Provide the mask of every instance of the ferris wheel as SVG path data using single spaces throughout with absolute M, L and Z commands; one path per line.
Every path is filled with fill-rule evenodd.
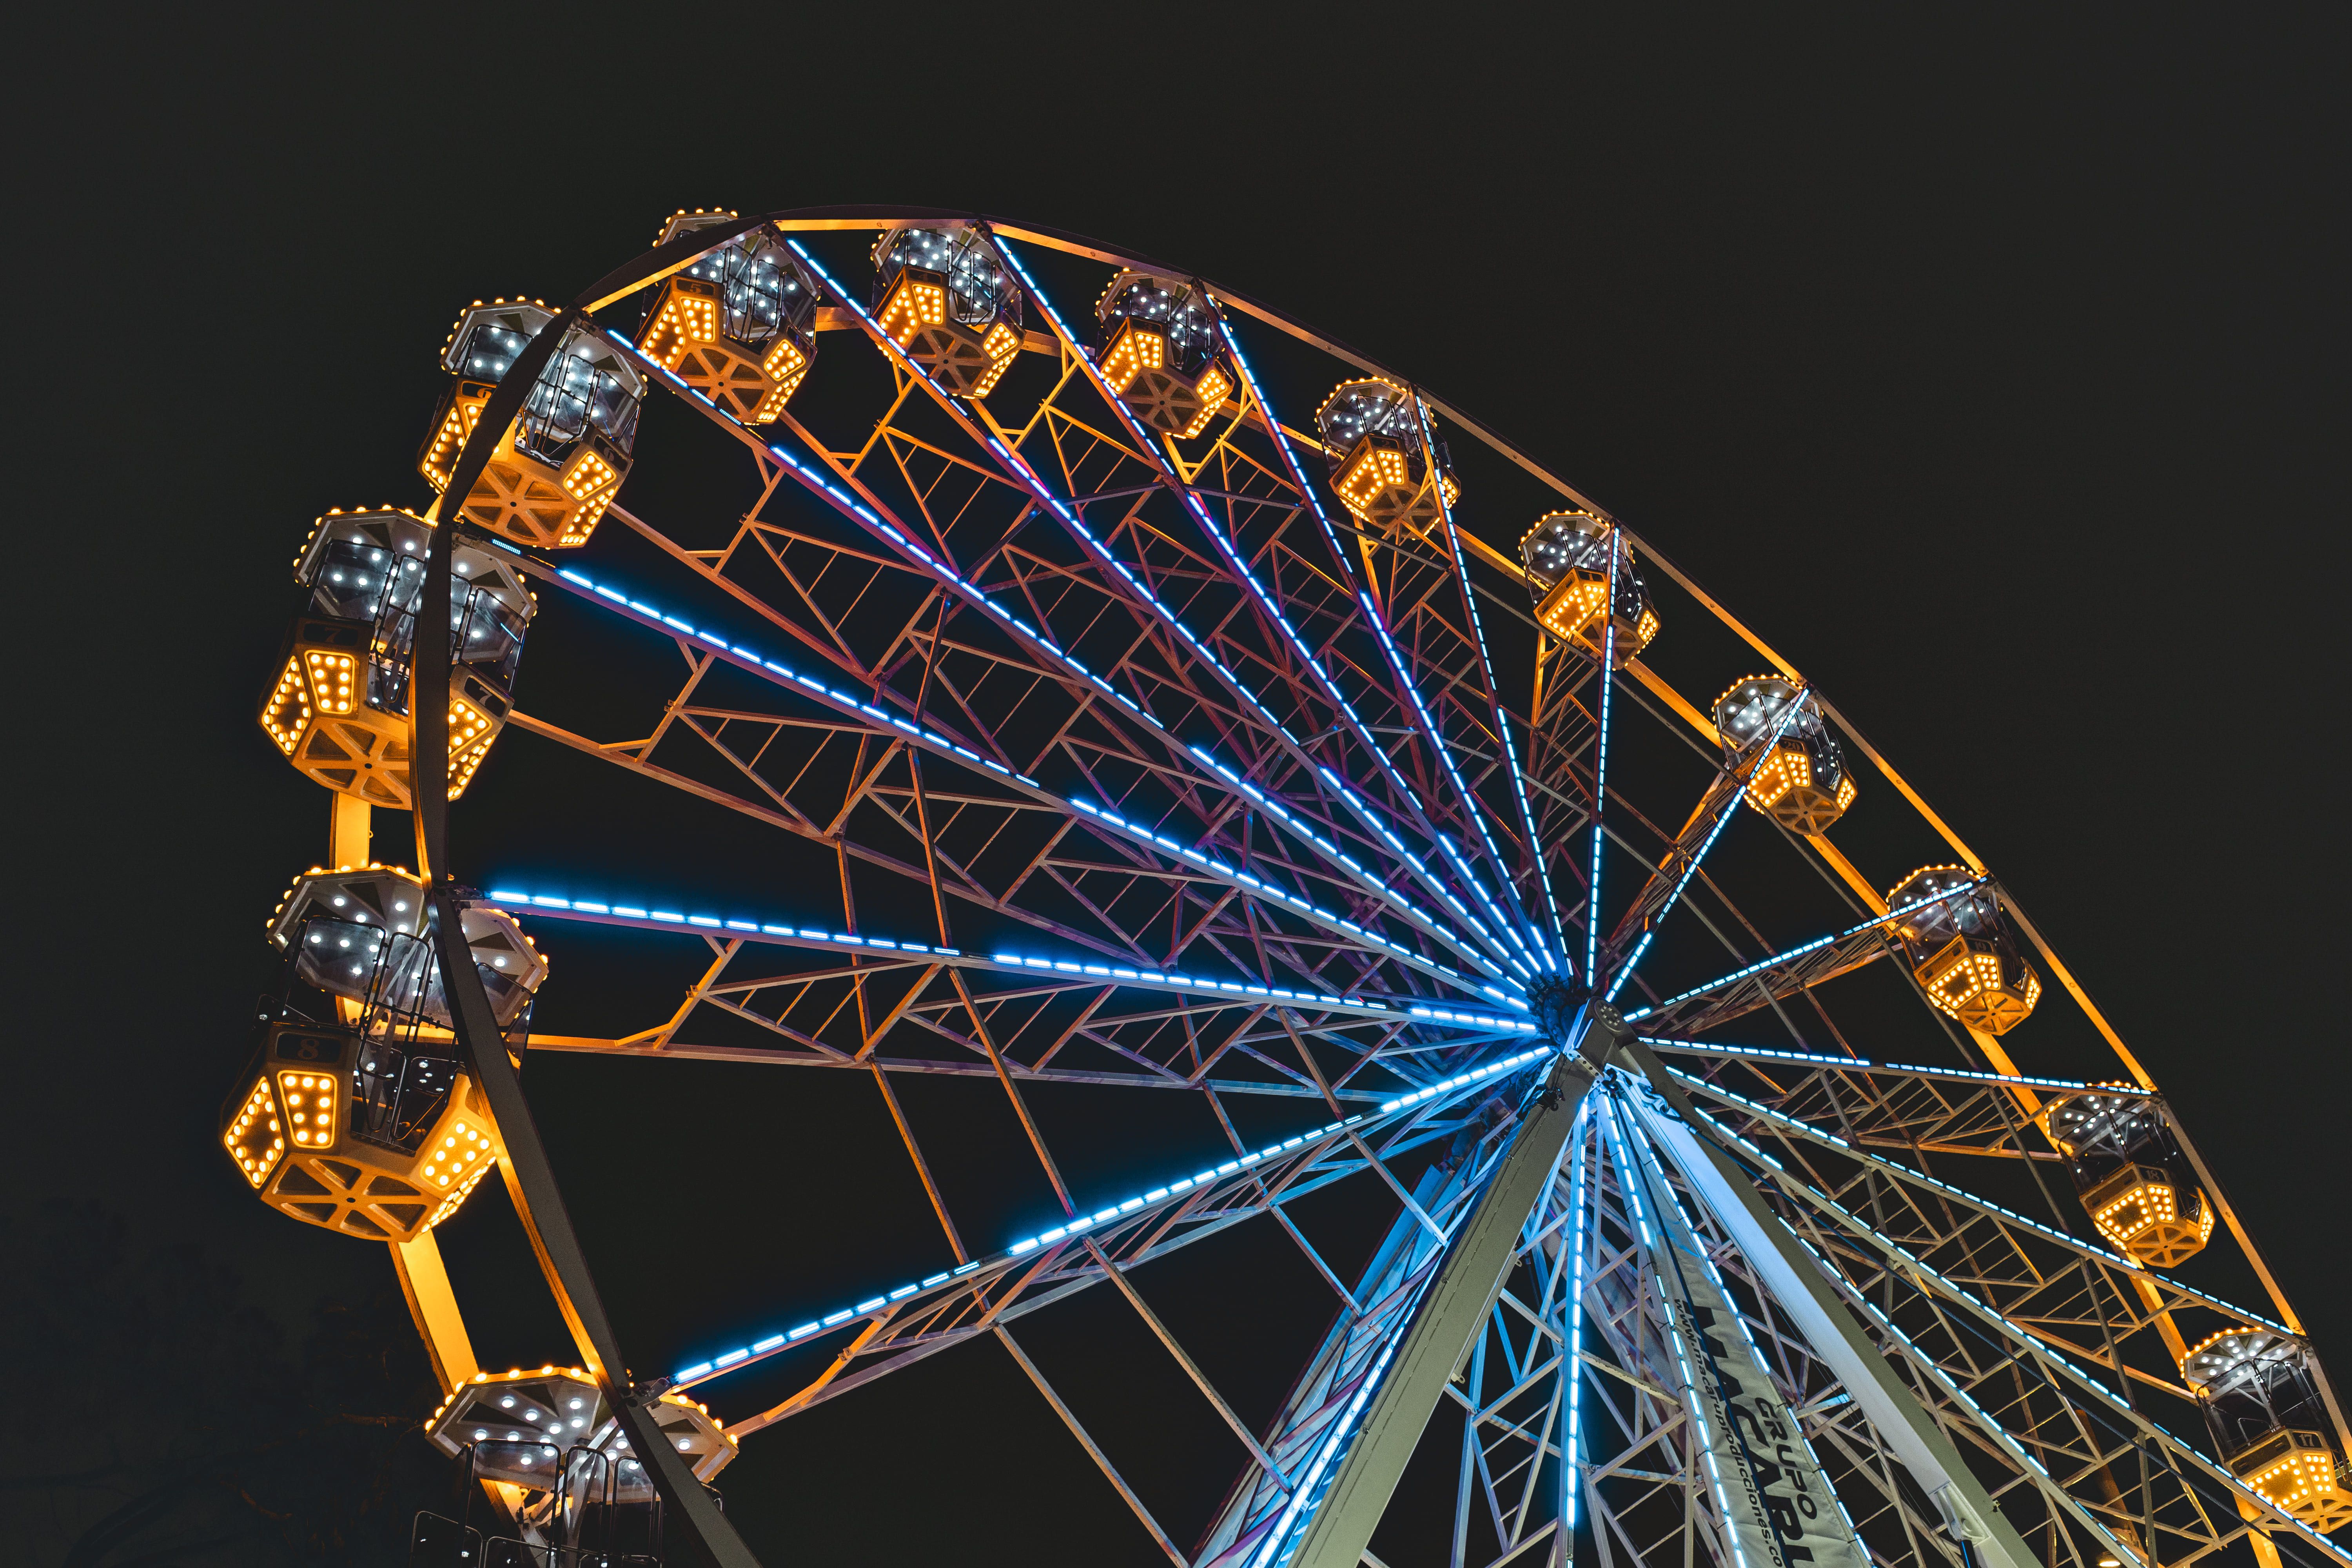
M 1009 1357 L 1136 1521 L 1132 1550 L 1193 1568 L 1379 1565 L 1393 1508 L 1441 1512 L 1453 1564 L 2171 1568 L 2209 1556 L 2352 1564 L 2352 1430 L 2297 1318 L 2169 1103 L 1997 878 L 1804 675 L 1627 527 L 1444 400 L 1278 312 L 1181 270 L 1055 231 L 952 213 L 862 209 L 675 215 L 649 250 L 566 305 L 502 299 L 460 313 L 418 467 L 432 503 L 328 512 L 294 563 L 304 595 L 259 718 L 287 761 L 332 795 L 330 862 L 301 874 L 268 927 L 288 981 L 224 1107 L 222 1142 L 252 1191 L 293 1219 L 390 1247 L 446 1398 L 419 1420 L 482 1484 L 478 1520 L 419 1520 L 417 1561 L 619 1561 L 686 1530 L 715 1563 L 751 1563 L 713 1488 L 746 1445 L 937 1355 Z M 710 1352 L 659 1375 L 625 1360 L 520 1089 L 520 1064 L 544 1051 L 847 1073 L 873 1085 L 930 1210 L 898 1276 L 837 1300 L 691 1302 Z M 448 858 L 446 816 L 487 767 L 527 773 L 535 789 L 688 801 L 797 869 L 756 900 L 682 855 L 669 884 L 524 881 Z M 1200 1529 L 1178 1529 L 1088 1415 L 1120 1391 L 1057 1387 L 1032 1352 L 1062 1300 L 1115 1293 L 1231 1438 L 1234 1479 Z M 1150 1300 L 1237 1226 L 1279 1235 L 1328 1289 L 1319 1339 L 1266 1420 L 1247 1419 Z M 499 1167 L 575 1341 L 539 1368 L 478 1368 L 433 1235 Z M 980 1235 L 898 1093 L 926 1075 L 1015 1125 L 1051 1223 Z M 556 1034 L 567 940 L 586 925 L 654 966 L 698 943 L 680 1005 Z M 1181 1098 L 1214 1133 L 1140 1182 L 1057 1144 L 1040 1095 L 1073 1094 L 1112 1136 Z M 722 516 L 650 479 L 688 452 L 743 490 Z M 370 813 L 414 811 L 418 865 L 370 859 Z M 552 629 L 568 668 L 538 707 L 525 645 Z M 639 419 L 656 396 L 706 428 L 691 446 Z M 1370 1247 L 1318 1233 L 1332 1205 L 1370 1218 Z

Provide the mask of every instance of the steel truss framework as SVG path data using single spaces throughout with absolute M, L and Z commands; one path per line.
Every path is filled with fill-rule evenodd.
M 950 395 L 868 313 L 856 250 L 873 230 L 929 214 L 855 209 L 765 219 L 824 284 L 824 355 L 777 424 L 749 428 L 610 332 L 648 377 L 740 445 L 759 494 L 722 542 L 616 504 L 608 515 L 673 564 L 668 587 L 611 579 L 595 552 L 522 560 L 551 609 L 605 635 L 601 655 L 642 683 L 655 637 L 681 657 L 641 725 L 518 710 L 506 766 L 631 773 L 798 842 L 838 893 L 826 913 L 637 909 L 494 886 L 483 897 L 536 918 L 699 934 L 709 959 L 675 1011 L 534 1049 L 832 1068 L 872 1078 L 960 1268 L 681 1373 L 676 1382 L 721 1399 L 738 1368 L 772 1359 L 807 1369 L 796 1393 L 730 1423 L 745 1438 L 970 1340 L 998 1340 L 1134 1513 L 1145 1547 L 1188 1566 L 1380 1561 L 1377 1495 L 1356 1537 L 1317 1513 L 1400 1443 L 1444 1447 L 1454 1476 L 1450 1563 L 1744 1563 L 1677 1368 L 1655 1223 L 1671 1204 L 1720 1279 L 1871 1558 L 1924 1563 L 2024 1550 L 2044 1564 L 2187 1563 L 2247 1542 L 2265 1563 L 2352 1559 L 2245 1490 L 2213 1460 L 2171 1367 L 2188 1338 L 2230 1324 L 2301 1330 L 2210 1172 L 2198 1169 L 2268 1302 L 2260 1312 L 2143 1268 L 2095 1242 L 2033 1113 L 2068 1081 L 2021 1076 L 2001 1042 L 1936 1022 L 1885 1048 L 1948 1065 L 1890 1065 L 1832 1021 L 1842 980 L 1891 952 L 1878 887 L 1826 837 L 1794 838 L 1742 808 L 1748 773 L 1721 764 L 1707 716 L 1654 669 L 1537 629 L 1526 575 L 1444 499 L 1379 525 L 1340 509 L 1302 408 L 1274 408 L 1252 355 L 1299 375 L 1387 374 L 1281 314 L 1220 288 L 1233 390 L 1197 437 L 1152 435 L 1109 390 L 1059 278 L 1153 264 L 1049 230 L 991 224 L 1028 307 L 1023 363 L 983 402 Z M 1178 1540 L 1013 1335 L 1038 1310 L 1104 1283 L 1121 1294 L 1234 1436 L 1244 1467 L 1196 1539 Z M 1331 1289 L 1333 1320 L 1271 1422 L 1247 1423 L 1153 1311 L 1129 1271 L 1249 1223 L 1279 1227 Z M 907 1075 L 958 1076 L 1010 1104 L 1069 1222 L 997 1251 L 963 1234 L 892 1087 Z M 1045 1082 L 1199 1096 L 1231 1141 L 1198 1176 L 1096 1211 L 1024 1100 Z M 1642 1038 L 1598 1037 L 1598 1077 L 1522 1214 L 1433 1408 L 1399 1410 L 1391 1369 L 1424 1344 L 1515 1146 L 1608 996 Z M 592 1366 L 622 1394 L 616 1354 L 517 1099 L 501 1106 L 510 1183 Z M 1792 879 L 1835 892 L 1822 929 L 1768 938 L 1708 868 L 1726 836 L 1781 839 Z M 444 1381 L 471 1374 L 462 1320 L 429 1236 L 394 1253 Z M 1689 807 L 1625 799 L 1606 767 L 1634 746 L 1696 751 L 1708 776 Z M 1334 1188 L 1391 1216 L 1368 1262 L 1328 1254 L 1288 1210 Z M 744 225 L 676 242 L 590 289 L 576 308 L 633 323 L 635 293 Z M 1570 506 L 1601 510 L 1451 405 L 1392 376 L 1412 397 L 1428 458 L 1442 426 L 1496 452 Z M 1955 1456 L 1929 1478 L 1845 1342 L 1867 1342 Z M 1981 879 L 1984 866 L 1826 700 L 1821 708 L 1885 784 L 1873 807 L 1912 812 Z M 1320 1128 L 1251 1152 L 1226 1110 L 1235 1095 L 1303 1100 Z M 1633 554 L 1800 688 L 1799 672 L 1622 527 L 1610 570 Z M 2007 913 L 2144 1097 L 2156 1086 L 2006 895 Z M 1788 1267 L 1749 1255 L 1766 1242 L 1802 1258 L 1834 1311 L 1791 1315 Z M 1720 979 L 1666 991 L 1649 977 L 1677 946 Z M 364 808 L 338 800 L 336 850 L 364 844 Z M 827 376 L 856 353 L 879 357 L 887 376 Z M 1801 1048 L 1737 1045 L 1780 1020 Z M 437 804 L 419 829 L 445 879 Z M 417 754 L 436 755 L 438 721 L 420 711 Z

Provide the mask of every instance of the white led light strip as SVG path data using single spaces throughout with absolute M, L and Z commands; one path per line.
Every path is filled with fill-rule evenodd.
M 1808 1141 L 1832 1148 L 1906 1182 L 1930 1188 L 1945 1197 L 2024 1227 L 2065 1248 L 2134 1274 L 2145 1274 L 2145 1267 L 2130 1258 L 2089 1244 L 1999 1204 L 1860 1149 L 1844 1139 L 1816 1128 L 1704 1079 L 1668 1067 L 1667 1072 L 1690 1090 L 1735 1106 L 1741 1111 Z M 2293 1331 L 2258 1314 L 2166 1278 L 2166 1289 L 2246 1322 L 2291 1335 Z M 1785 1174 L 1785 1167 L 1742 1139 L 1742 1143 Z M 2012 1082 L 2035 1080 L 1995 1079 Z

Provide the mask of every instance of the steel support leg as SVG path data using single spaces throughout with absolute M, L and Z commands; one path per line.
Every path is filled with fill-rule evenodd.
M 1697 1112 L 1648 1047 L 1629 1040 L 1624 1051 L 1675 1112 L 1673 1118 L 1635 1103 L 1646 1131 L 1703 1200 L 1813 1351 L 1839 1377 L 1878 1434 L 1942 1512 L 1948 1531 L 1969 1543 L 1988 1568 L 2040 1568 L 2041 1561 L 2005 1518 L 1935 1418 L 1895 1374 L 1808 1255 L 1767 1206 L 1744 1172 L 1710 1142 L 1691 1131 Z
M 1288 1524 L 1297 1544 L 1276 1539 L 1256 1561 L 1266 1568 L 1356 1568 L 1448 1382 L 1477 1340 L 1511 1267 L 1528 1215 L 1553 1184 L 1570 1130 L 1599 1068 L 1621 1037 L 1622 1021 L 1613 1008 L 1588 1011 L 1578 1037 L 1578 1053 L 1559 1058 L 1521 1120 L 1484 1193 L 1458 1225 L 1445 1259 L 1421 1306 L 1396 1344 L 1351 1441 L 1343 1434 L 1327 1484 L 1317 1489 L 1312 1477 L 1293 1506 L 1303 1517 Z

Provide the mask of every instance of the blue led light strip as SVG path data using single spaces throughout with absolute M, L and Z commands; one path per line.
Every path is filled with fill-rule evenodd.
M 922 943 L 835 932 L 828 929 L 574 899 L 500 889 L 484 894 L 483 901 L 513 910 L 640 929 L 716 932 L 744 941 L 815 950 L 883 956 L 1033 977 L 1040 973 L 1104 981 L 1171 994 L 1277 1002 L 1392 1024 L 1458 1026 L 1496 1034 L 1533 1035 L 1537 1026 L 1524 1017 L 1436 1005 L 1412 997 L 1384 999 L 1356 994 L 1342 995 L 1105 963 L 1000 952 L 989 957 Z
M 2028 1229 L 2060 1246 L 2123 1270 L 2144 1273 L 2143 1266 L 2128 1257 L 2087 1243 L 2014 1210 L 1859 1148 L 1845 1140 L 1702 1079 L 1668 1067 L 1667 1071 L 1688 1089 L 1737 1106 L 1742 1113 L 1776 1125 L 1786 1132 L 1831 1148 L 1904 1181 L 1931 1188 L 1947 1197 Z M 2293 1330 L 2231 1303 L 2167 1278 L 2166 1287 L 2209 1307 L 2252 1324 L 2292 1335 Z M 1786 1171 L 1776 1160 L 1772 1168 Z M 1759 1150 L 1759 1157 L 1772 1160 Z
M 1823 1056 L 1818 1053 L 1643 1036 L 1642 1042 L 1657 1049 L 1720 1058 L 1754 1058 L 1790 1062 L 1836 1071 L 1874 1071 L 1932 1079 L 1953 1079 L 1997 1086 L 2012 1084 L 2074 1091 L 2095 1091 L 2121 1098 L 2155 1099 L 2155 1091 L 2126 1086 L 2015 1074 L 2003 1074 L 1960 1068 L 1879 1062 L 1856 1058 Z
M 1099 565 L 1116 574 L 1134 597 L 1182 639 L 1227 688 L 1284 745 L 1302 766 L 1315 766 L 1303 745 L 1258 698 L 1160 597 L 1120 561 L 1087 529 L 1070 506 L 1055 495 L 1030 464 L 993 436 L 968 426 L 973 437 L 997 454 L 1006 470 L 1076 539 Z M 931 390 L 955 418 L 953 396 L 913 363 L 872 318 L 796 240 L 789 245 L 865 324 L 872 340 L 898 365 Z M 1164 733 L 1166 729 L 1133 702 L 992 601 L 892 529 L 864 513 L 867 520 L 961 585 L 983 606 L 1008 619 L 1062 662 L 1076 668 L 1084 677 Z M 1374 818 L 1366 824 L 1378 829 L 1391 844 L 1399 842 Z M 1427 868 L 1408 853 L 1405 859 L 1428 879 Z M 1353 803 L 1360 817 L 1370 810 L 1360 801 Z M 1092 367 L 1082 353 L 1078 359 Z
M 1612 978 L 1603 1000 L 1612 1001 L 1632 975 L 1665 918 L 1675 906 L 1746 797 L 1756 774 L 1796 712 L 1807 690 L 1800 687 L 1796 698 L 1786 706 L 1765 738 L 1742 770 L 1738 789 L 1727 802 L 1698 849 L 1692 855 L 1664 901 L 1647 920 L 1640 942 Z
M 1303 1540 L 1297 1528 L 1321 1500 L 1327 1471 L 1345 1443 L 1354 1436 L 1355 1425 L 1380 1384 L 1395 1349 L 1412 1322 L 1411 1313 L 1402 1314 L 1377 1356 L 1362 1375 L 1357 1391 L 1322 1445 L 1254 1560 L 1253 1568 L 1277 1568 L 1287 1562 Z
M 996 617 L 1016 639 L 1047 656 L 1078 680 L 1111 697 L 1133 717 L 1160 734 L 1168 744 L 1196 752 L 1200 750 L 1179 742 L 1164 724 L 1018 616 L 1011 614 L 978 587 L 817 471 L 814 465 L 803 463 L 781 445 L 762 442 L 729 416 L 698 394 L 694 395 L 709 408 L 710 416 L 726 425 L 789 469 L 810 492 L 870 531 L 878 533 L 938 582 Z M 1348 862 L 1362 889 L 1386 906 L 1397 909 L 1408 919 L 1430 924 L 1432 935 L 1482 969 L 1493 970 L 1489 962 L 1474 946 L 1423 911 L 1402 903 L 1383 882 Z M 682 392 L 691 392 L 681 378 L 638 353 L 626 339 L 608 331 L 607 337 L 649 372 L 666 378 Z M 687 624 L 604 589 L 595 590 L 605 596 L 655 616 L 672 627 L 685 628 Z M 1203 657 L 1213 659 L 1186 628 L 1154 601 L 1154 605 Z M 1411 862 L 1412 858 L 1381 824 L 1372 825 Z M 783 668 L 744 650 L 737 650 L 767 668 L 779 671 Z M 1285 818 L 1284 826 L 1295 834 L 1303 830 L 1296 818 Z M 573 573 L 565 574 L 584 584 L 587 579 Z M 884 715 L 886 721 L 904 728 L 903 721 Z M 835 696 L 856 704 L 857 699 L 835 692 Z M 880 711 L 861 705 L 861 710 L 870 713 Z M 817 685 L 805 678 L 794 677 L 805 684 Z M 1138 590 L 1149 596 L 1149 590 L 1137 584 Z M 1370 810 L 1359 805 L 1360 816 Z M 1112 563 L 1124 575 L 1126 569 Z
M 1803 1201 L 1826 1212 L 1845 1230 L 1882 1252 L 1903 1259 L 1906 1271 L 1933 1284 L 1937 1292 L 1967 1308 L 1979 1321 L 2029 1358 L 2063 1372 L 2071 1382 L 2099 1397 L 2129 1423 L 2155 1432 L 2210 1478 L 2266 1509 L 2270 1506 L 2230 1472 L 2146 1416 L 2066 1357 L 2011 1323 L 2005 1316 L 1805 1183 Z M 2130 1563 L 2142 1561 L 2103 1529 L 2006 1429 L 1943 1371 L 1935 1359 L 1901 1331 L 1861 1291 L 1852 1288 L 1845 1275 L 1793 1229 L 1789 1233 L 1816 1258 L 1846 1300 L 1907 1349 L 1915 1364 L 1973 1415 L 1982 1428 L 2017 1459 L 2050 1483 L 2052 1495 Z M 1702 1114 L 1698 1121 L 1712 1136 L 1775 1171 L 1787 1173 L 1782 1164 L 1748 1140 Z M 2352 1554 L 2347 1554 L 2282 1510 L 2278 1513 L 2337 1560 L 2352 1564 Z
M 1216 522 L 1195 491 L 1164 458 L 1158 446 L 1113 390 L 1007 244 L 999 238 L 996 246 L 1053 325 L 1101 397 L 1125 425 L 1135 446 L 1155 466 L 1265 615 L 1270 618 L 1323 694 L 1344 715 L 1366 755 L 1389 780 L 1426 830 L 1435 833 L 1418 797 L 1320 661 L 1314 656 L 1271 594 L 1260 584 L 1222 525 Z M 1455 784 L 1463 808 L 1475 820 L 1475 806 L 1448 752 L 1432 731 L 1429 740 Z M 1419 707 L 1419 693 L 1399 668 L 1400 683 Z M 1386 642 L 1386 634 L 1375 614 L 1371 622 Z
M 1403 660 L 1367 590 L 1359 588 L 1357 596 L 1401 689 L 1405 693 L 1428 746 L 1454 784 L 1464 813 L 1486 843 L 1495 867 L 1500 872 L 1504 866 L 1480 816 L 1480 807 L 1455 766 L 1452 752 L 1405 668 Z M 1448 837 L 1432 827 L 1432 831 L 1455 869 L 1495 921 L 1522 952 L 1535 959 L 1536 949 L 1523 936 L 1519 922 L 1504 914 Z
M 1729 985 L 1758 973 L 1858 934 L 1921 908 L 1972 890 L 1982 883 L 1983 878 L 1964 887 L 1889 910 L 1886 913 L 1774 954 L 1649 1006 L 1624 1014 L 1626 1022 L 1634 1022 L 1707 992 Z
M 1599 675 L 1601 696 L 1597 741 L 1593 816 L 1590 850 L 1590 874 L 1587 908 L 1587 975 L 1598 973 L 1598 948 L 1601 921 L 1601 887 L 1604 834 L 1603 820 L 1613 684 L 1614 615 L 1622 531 L 1611 528 L 1611 553 L 1604 613 L 1603 648 Z
M 1231 324 L 1219 315 L 1219 329 L 1246 390 L 1264 419 L 1271 440 L 1300 496 L 1307 502 L 1324 535 L 1339 575 L 1357 588 L 1357 602 L 1381 647 L 1398 689 L 1403 692 L 1423 730 L 1424 740 L 1454 780 L 1462 808 L 1475 819 L 1476 808 L 1421 699 L 1418 685 L 1407 673 L 1376 602 L 1370 599 L 1319 500 L 1245 359 Z M 1448 840 L 1429 823 L 1417 794 L 1396 768 L 1386 752 L 1363 731 L 1351 707 L 1346 710 L 1381 770 L 1423 820 L 1422 824 L 1444 847 L 1475 896 L 1486 906 L 1496 925 L 1524 952 L 1530 952 L 1515 923 L 1504 917 Z M 1440 888 L 1440 895 L 1469 921 L 1508 963 L 1521 968 L 1455 898 Z
M 1541 845 L 1510 730 L 1508 716 L 1502 704 L 1459 537 L 1438 468 L 1437 453 L 1426 407 L 1416 388 L 1410 393 L 1416 414 L 1433 489 L 1445 529 L 1455 579 L 1473 635 L 1496 737 L 1523 826 L 1528 858 L 1547 904 L 1554 941 L 1540 950 L 1547 968 L 1558 969 L 1556 952 L 1566 951 L 1566 936 L 1542 854 Z M 1518 896 L 1506 871 L 1507 866 L 1474 806 L 1471 811 L 1508 896 L 1517 904 Z
M 992 1257 L 976 1259 L 819 1317 L 790 1330 L 681 1369 L 672 1378 L 676 1387 L 699 1382 L 765 1356 L 857 1317 L 876 1313 L 923 1292 L 940 1289 L 993 1266 L 1000 1267 L 1028 1254 L 1201 1188 L 1213 1187 L 1218 1180 L 1315 1142 L 1307 1156 L 1318 1154 L 1344 1130 L 1365 1121 L 1360 1114 L 1241 1156 L 1213 1168 L 1088 1214 L 1081 1214 L 1051 1229 L 1016 1242 Z
M 1661 1204 L 1673 1204 L 1683 1234 L 1697 1241 L 1696 1227 L 1690 1218 L 1689 1204 L 1664 1181 L 1663 1171 L 1646 1143 L 1643 1147 L 1646 1170 L 1654 1173 Z M 1736 1302 L 1706 1247 L 1702 1242 L 1690 1251 L 1724 1301 Z M 1751 1331 L 1746 1315 L 1735 1306 L 1729 1316 L 1746 1348 L 1751 1364 L 1760 1369 L 1769 1367 Z M 1849 1510 L 1832 1489 L 1832 1495 L 1861 1561 L 1870 1561 L 1869 1550 L 1862 1543 Z M 1801 1430 L 1794 1436 L 1798 1452 L 1811 1458 L 1818 1470 L 1820 1461 Z M 1738 1433 L 1730 1434 L 1737 1443 Z
M 1385 1102 L 1380 1107 L 1381 1114 L 1389 1114 L 1501 1073 L 1507 1073 L 1553 1054 L 1551 1047 L 1545 1047 L 1492 1063 Z
M 1692 1421 L 1710 1484 L 1735 1565 L 1748 1567 L 1738 1531 L 1728 1527 L 1735 1516 L 1728 1488 L 1721 1473 L 1706 1410 L 1697 1394 L 1700 1385 L 1690 1363 L 1685 1338 L 1675 1320 L 1677 1302 L 1662 1292 L 1659 1298 L 1682 1379 L 1682 1400 L 1687 1418 Z M 1622 1110 L 1612 1097 L 1609 1104 L 1608 1123 L 1624 1176 L 1623 1189 L 1633 1195 L 1649 1248 L 1655 1259 L 1659 1246 L 1652 1236 L 1641 1190 L 1651 1181 L 1647 1164 L 1636 1164 L 1628 1147 L 1628 1136 L 1622 1126 Z M 1663 1212 L 1658 1222 L 1661 1231 L 1666 1227 Z
M 1580 1416 L 1582 1373 L 1583 1300 L 1588 1234 L 1584 1224 L 1588 1121 L 1592 1100 L 1589 1095 L 1579 1109 L 1577 1122 L 1571 1131 L 1575 1150 L 1571 1179 L 1570 1223 L 1564 1242 L 1572 1254 L 1570 1291 L 1565 1305 L 1567 1345 L 1563 1374 L 1568 1379 L 1566 1426 L 1561 1461 L 1562 1521 L 1559 1527 L 1565 1539 L 1571 1536 L 1577 1521 L 1581 1474 Z
M 1379 1131 L 1389 1118 L 1411 1110 L 1409 1121 L 1427 1115 L 1429 1099 L 1484 1081 L 1553 1054 L 1548 1047 L 1493 1063 L 1443 1088 L 1412 1095 L 1383 1107 L 1380 1113 L 1353 1115 L 1222 1163 L 1017 1241 L 997 1253 L 922 1279 L 680 1370 L 673 1376 L 674 1386 L 698 1383 L 772 1354 L 858 1317 L 893 1309 L 923 1292 L 945 1289 L 984 1270 L 992 1272 L 1104 1225 L 1131 1218 L 1250 1173 L 1254 1181 L 1263 1177 L 1267 1161 L 1312 1163 L 1339 1144 Z
M 857 718 L 880 725 L 946 759 L 978 764 L 1020 784 L 1034 798 L 1073 817 L 1082 815 L 1117 827 L 1131 842 L 1184 862 L 1246 896 L 1282 907 L 1307 921 L 1380 949 L 1382 954 L 1464 990 L 1488 990 L 1454 969 L 1425 957 L 1376 930 L 1348 920 L 1298 895 L 1089 805 L 1058 796 L 1035 779 L 976 752 L 944 735 L 909 722 L 873 704 L 748 648 L 735 645 L 567 567 L 554 574 L 583 595 L 593 595 L 641 624 L 694 639 L 735 666 Z M 1453 950 L 1483 965 L 1483 957 L 1465 944 L 1449 943 Z
M 1459 936 L 1392 888 L 1379 879 L 1307 820 L 1296 816 L 1281 800 L 1255 787 L 1202 747 L 1187 746 L 1193 756 L 1256 805 L 1272 814 L 1296 835 L 1303 836 L 1349 870 L 1362 886 L 1472 962 L 1486 966 L 1484 953 L 1462 942 Z M 1493 938 L 1483 923 L 1451 894 L 1440 889 L 1446 901 L 1482 939 L 1491 943 Z

